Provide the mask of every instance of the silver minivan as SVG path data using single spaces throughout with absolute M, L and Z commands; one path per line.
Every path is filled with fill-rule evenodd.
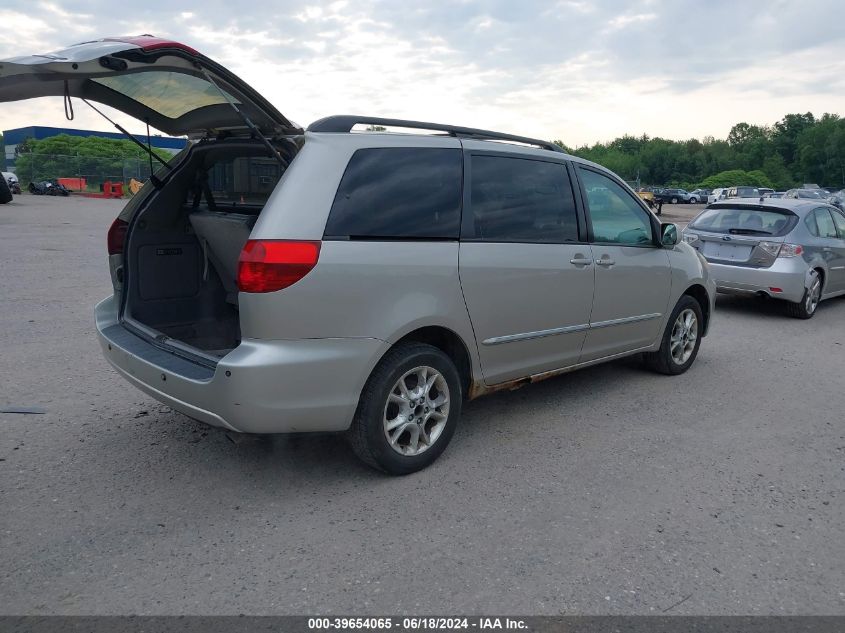
M 346 432 L 356 453 L 369 465 L 396 474 L 413 472 L 431 463 L 449 443 L 465 400 L 628 355 L 641 354 L 650 367 L 665 374 L 681 374 L 693 364 L 712 315 L 715 290 L 705 259 L 679 238 L 676 226 L 660 223 L 623 181 L 603 167 L 568 155 L 548 142 L 462 127 L 351 116 L 328 117 L 301 130 L 232 73 L 185 45 L 149 37 L 93 41 L 47 55 L 6 60 L 0 66 L 0 101 L 52 95 L 96 101 L 130 114 L 166 133 L 189 136 L 191 144 L 159 171 L 127 205 L 107 234 L 114 294 L 96 306 L 96 325 L 105 358 L 133 385 L 190 417 L 233 431 L 255 433 L 321 431 Z M 411 129 L 417 133 L 354 132 L 361 127 Z

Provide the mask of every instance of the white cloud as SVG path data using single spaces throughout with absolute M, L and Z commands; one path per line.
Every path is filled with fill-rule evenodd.
M 628 14 L 617 16 L 610 20 L 609 25 L 609 31 L 619 30 L 635 24 L 640 24 L 654 21 L 657 17 L 657 14 L 653 13 L 642 13 L 640 14 Z

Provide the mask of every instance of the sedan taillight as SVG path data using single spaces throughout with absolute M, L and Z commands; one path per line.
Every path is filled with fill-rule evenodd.
M 241 252 L 238 269 L 238 285 L 240 292 L 263 293 L 272 292 L 286 288 L 299 281 L 315 267 L 318 261 L 321 243 L 320 241 L 249 240 Z
M 786 258 L 802 256 L 803 252 L 803 247 L 800 245 L 785 243 L 763 241 L 758 244 L 761 249 L 762 249 L 774 257 Z
M 781 247 L 778 253 L 778 258 L 784 258 L 797 257 L 803 255 L 803 247 L 800 245 L 785 243 L 781 245 Z

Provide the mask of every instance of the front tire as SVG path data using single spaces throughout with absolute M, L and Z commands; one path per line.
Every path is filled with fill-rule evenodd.
M 695 298 L 685 294 L 676 305 L 669 319 L 658 351 L 644 354 L 644 359 L 648 367 L 657 372 L 667 375 L 678 375 L 687 371 L 695 361 L 700 346 L 703 329 L 703 315 L 701 306 Z
M 802 319 L 809 319 L 813 317 L 817 310 L 821 297 L 823 284 L 820 274 L 814 270 L 811 277 L 810 287 L 805 289 L 805 292 L 800 302 L 794 303 L 788 303 L 786 310 L 790 317 Z
M 678 199 L 677 197 L 673 197 L 672 199 L 671 197 L 671 204 L 676 204 L 678 203 Z
M 374 369 L 363 390 L 348 435 L 353 450 L 360 459 L 372 467 L 394 475 L 409 474 L 423 469 L 438 458 L 450 441 L 460 416 L 463 396 L 459 374 L 452 360 L 438 348 L 420 343 L 407 343 L 398 346 L 389 351 Z

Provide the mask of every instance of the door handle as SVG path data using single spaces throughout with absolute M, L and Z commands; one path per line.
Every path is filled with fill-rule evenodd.
M 596 260 L 597 265 L 605 266 L 609 267 L 615 264 L 615 260 L 612 259 L 608 257 L 607 257 Z
M 570 258 L 570 263 L 577 266 L 589 266 L 594 260 L 583 257 L 576 257 L 571 259 Z

